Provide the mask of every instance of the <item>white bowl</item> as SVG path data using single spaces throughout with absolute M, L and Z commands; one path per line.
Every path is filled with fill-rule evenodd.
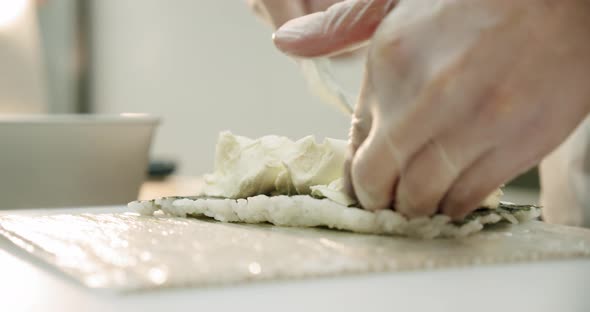
M 64 115 L 0 116 L 0 209 L 69 207 L 84 206 L 113 205 L 123 204 L 136 199 L 141 185 L 147 175 L 149 153 L 154 131 L 158 123 L 158 118 L 140 114 L 126 115 Z

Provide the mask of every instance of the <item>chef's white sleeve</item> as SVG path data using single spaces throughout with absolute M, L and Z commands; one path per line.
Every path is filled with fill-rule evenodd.
M 540 167 L 541 189 L 541 198 L 540 203 L 543 207 L 543 217 L 546 222 L 568 225 L 590 227 L 590 116 L 588 116 L 568 138 L 555 150 L 543 160 Z

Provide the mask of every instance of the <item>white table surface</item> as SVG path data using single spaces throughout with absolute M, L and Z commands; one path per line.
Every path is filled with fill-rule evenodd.
M 590 259 L 491 266 L 421 272 L 378 274 L 294 281 L 268 282 L 230 287 L 202 289 L 182 289 L 124 295 L 87 289 L 19 250 L 4 239 L 0 239 L 0 311 L 159 311 L 234 311 L 240 310 L 273 311 L 304 311 L 311 310 L 334 311 L 508 311 L 590 311 Z M 109 212 L 123 208 L 79 208 L 75 212 Z M 46 214 L 48 210 L 29 211 L 4 211 L 0 213 Z M 72 212 L 64 209 L 50 212 Z

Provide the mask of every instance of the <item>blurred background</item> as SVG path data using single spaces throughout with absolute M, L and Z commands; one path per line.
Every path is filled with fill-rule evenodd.
M 347 118 L 320 102 L 308 92 L 307 86 L 294 62 L 276 51 L 271 42 L 271 29 L 253 17 L 244 1 L 142 0 L 111 0 L 89 1 L 65 0 L 45 0 L 40 3 L 38 11 L 48 91 L 48 105 L 51 112 L 72 112 L 115 113 L 132 112 L 151 113 L 163 117 L 153 148 L 154 157 L 176 160 L 179 164 L 178 173 L 184 175 L 198 175 L 211 170 L 215 143 L 219 132 L 223 130 L 254 137 L 269 134 L 279 134 L 295 138 L 312 134 L 344 138 L 347 133 Z
M 199 175 L 212 170 L 214 147 L 218 133 L 223 130 L 254 137 L 270 134 L 277 134 L 297 138 L 312 134 L 318 137 L 347 138 L 348 119 L 333 108 L 322 103 L 310 93 L 299 69 L 293 61 L 276 51 L 272 44 L 270 28 L 254 18 L 244 0 L 174 0 L 0 0 L 0 113 L 151 113 L 163 118 L 152 149 L 152 159 L 157 160 L 171 160 L 176 166 L 176 174 L 187 176 Z M 336 71 L 346 88 L 356 91 L 361 62 L 354 60 L 337 64 Z M 538 191 L 538 177 L 534 170 L 515 181 L 512 185 L 534 192 Z

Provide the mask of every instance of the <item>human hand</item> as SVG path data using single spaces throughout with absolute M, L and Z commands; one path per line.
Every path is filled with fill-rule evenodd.
M 381 21 L 398 1 L 396 0 L 278 0 L 247 0 L 254 13 L 274 28 L 280 31 L 274 35 L 276 45 L 282 50 L 301 57 L 332 56 L 345 54 L 356 49 L 366 43 Z M 323 23 L 312 25 L 306 21 L 319 21 Z M 292 20 L 296 23 L 287 23 Z
M 365 81 L 353 118 L 350 139 L 350 153 L 346 176 L 352 191 L 365 209 L 374 210 L 388 208 L 394 201 L 396 209 L 409 217 L 428 216 L 440 211 L 458 220 L 478 207 L 480 202 L 497 187 L 532 167 L 564 140 L 590 111 L 590 2 L 582 0 L 551 1 L 467 0 L 402 0 L 380 24 L 373 37 L 368 56 Z M 301 44 L 310 40 L 321 41 L 323 34 L 319 25 L 327 24 L 326 17 L 310 15 L 290 22 L 276 33 L 289 32 L 288 26 L 306 19 L 307 31 L 288 45 L 277 45 L 288 54 L 313 57 L 318 48 Z M 338 19 L 340 15 L 334 11 L 330 19 Z

